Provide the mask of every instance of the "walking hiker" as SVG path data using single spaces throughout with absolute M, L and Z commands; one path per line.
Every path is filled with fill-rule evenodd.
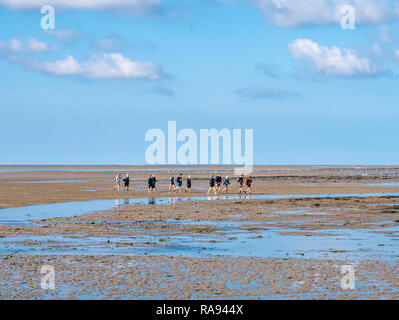
M 189 175 L 186 181 L 186 185 L 187 187 L 186 192 L 190 192 L 191 190 L 191 176 Z
M 129 185 L 130 181 L 129 174 L 126 174 L 125 178 L 123 179 L 124 183 L 124 190 L 129 191 Z
M 221 174 L 220 174 L 216 176 L 215 181 L 216 186 L 215 189 L 218 193 L 219 192 L 221 187 L 222 179 Z
M 118 174 L 118 175 L 114 177 L 115 185 L 113 188 L 113 190 L 120 191 L 121 174 L 121 173 Z
M 223 183 L 224 187 L 224 188 L 222 192 L 222 193 L 227 192 L 228 192 L 229 187 L 230 183 L 229 178 L 227 175 Z
M 147 178 L 148 191 L 150 192 L 152 191 L 153 181 L 153 177 L 152 173 L 148 179 Z
M 241 175 L 237 180 L 238 185 L 239 189 L 239 194 L 241 194 L 243 189 L 244 179 L 244 175 Z
M 177 184 L 177 190 L 176 188 L 175 192 L 179 192 L 180 194 L 182 185 L 183 182 L 182 175 L 180 172 L 180 174 L 177 178 L 176 180 Z
M 209 186 L 210 186 L 207 193 L 209 195 L 211 191 L 212 190 L 213 190 L 215 195 L 216 195 L 215 183 L 215 179 L 213 174 L 209 182 Z
M 155 193 L 156 189 L 156 181 L 157 181 L 155 176 L 152 177 L 152 181 L 151 185 L 152 191 L 154 191 Z
M 247 193 L 247 191 L 250 195 L 252 191 L 251 189 L 252 181 L 252 177 L 250 177 L 252 176 L 248 177 L 245 181 L 246 190 L 243 192 Z
M 170 178 L 169 192 L 173 191 L 174 192 L 176 190 L 175 181 L 174 175 L 172 174 Z

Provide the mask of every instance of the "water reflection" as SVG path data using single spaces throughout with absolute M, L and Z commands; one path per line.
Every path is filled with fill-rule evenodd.
M 341 194 L 317 194 L 265 195 L 239 195 L 200 197 L 182 197 L 176 198 L 172 197 L 164 198 L 135 198 L 125 199 L 103 200 L 79 201 L 60 203 L 35 205 L 22 207 L 8 208 L 0 209 L 0 224 L 5 224 L 26 223 L 33 219 L 48 219 L 56 217 L 65 217 L 78 216 L 96 211 L 107 210 L 127 205 L 163 204 L 172 204 L 181 201 L 190 201 L 188 200 L 203 201 L 245 199 L 269 199 L 267 200 L 282 199 L 301 198 L 305 199 L 314 198 L 322 199 L 326 198 L 345 197 L 359 197 L 363 198 L 370 197 L 398 197 L 399 193 L 345 193 Z
M 115 199 L 115 206 L 114 204 L 115 208 L 120 208 L 121 207 L 120 203 L 120 199 Z

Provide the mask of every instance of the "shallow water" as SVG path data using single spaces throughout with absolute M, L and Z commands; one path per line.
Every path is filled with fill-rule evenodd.
M 122 223 L 115 229 L 127 229 L 137 232 L 137 235 L 128 237 L 117 237 L 45 236 L 19 236 L 0 238 L 0 253 L 5 254 L 66 254 L 89 255 L 157 255 L 197 257 L 222 255 L 235 257 L 244 256 L 251 257 L 341 259 L 374 259 L 395 260 L 399 259 L 399 227 L 380 229 L 378 231 L 394 232 L 393 236 L 374 232 L 370 230 L 343 229 L 317 232 L 307 231 L 294 234 L 281 234 L 281 232 L 297 231 L 294 229 L 278 227 L 275 222 L 220 221 L 180 220 L 155 221 L 137 223 Z M 4 209 L 0 209 L 0 224 L 34 224 L 34 220 L 51 218 L 76 216 L 95 211 L 106 210 L 134 204 L 150 204 L 166 205 L 189 200 L 211 201 L 229 199 L 262 199 L 307 198 L 391 196 L 399 196 L 398 192 L 384 194 L 346 194 L 302 195 L 264 195 L 242 196 L 203 197 L 147 198 L 101 200 L 48 204 Z M 144 228 L 143 224 L 162 224 L 180 226 L 177 232 L 166 232 Z M 207 234 L 185 231 L 186 225 L 209 226 L 216 228 L 215 233 Z M 289 213 L 327 214 L 323 212 L 312 212 L 306 207 L 299 207 L 297 211 L 284 211 Z
M 147 229 L 140 229 L 140 224 L 128 227 L 138 231 L 138 235 L 126 237 L 74 237 L 58 235 L 54 236 L 27 236 L 23 235 L 4 238 L 0 238 L 0 251 L 4 254 L 33 254 L 46 255 L 50 254 L 95 255 L 153 255 L 195 257 L 223 256 L 242 257 L 287 258 L 302 258 L 364 260 L 378 260 L 397 261 L 399 257 L 399 226 L 382 230 L 398 232 L 392 236 L 365 230 L 342 229 L 331 231 L 323 231 L 324 236 L 308 230 L 302 234 L 289 235 L 280 233 L 293 230 L 291 229 L 276 227 L 273 223 L 217 221 L 168 220 L 160 223 L 182 225 L 181 232 L 177 235 L 171 235 L 161 231 L 153 232 Z M 213 234 L 204 234 L 188 232 L 184 232 L 184 224 L 190 224 L 216 227 L 218 232 Z M 252 228 L 264 226 L 262 230 Z
M 399 186 L 399 182 L 385 182 L 381 183 L 375 183 L 365 184 L 368 186 Z
M 126 199 L 104 200 L 97 200 L 59 203 L 28 206 L 11 208 L 0 209 L 0 224 L 30 224 L 34 220 L 39 220 L 60 217 L 69 217 L 78 216 L 96 211 L 109 210 L 121 207 L 127 205 L 139 204 L 146 205 L 164 205 L 171 204 L 183 201 L 192 201 L 190 200 L 201 201 L 228 200 L 263 199 L 271 200 L 276 199 L 305 198 L 324 198 L 347 197 L 372 197 L 395 196 L 399 196 L 399 193 L 369 193 L 367 194 L 329 194 L 307 195 L 258 195 L 236 196 L 217 196 L 195 197 L 180 197 L 158 198 L 138 198 Z
M 302 210 L 293 210 L 289 211 L 280 211 L 276 213 L 289 214 L 296 214 L 313 215 L 325 215 L 332 214 L 329 212 L 313 212 Z

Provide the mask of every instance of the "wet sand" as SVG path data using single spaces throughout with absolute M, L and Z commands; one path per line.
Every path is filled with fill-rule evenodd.
M 341 277 L 341 267 L 349 261 L 289 259 L 229 258 L 224 257 L 214 258 L 146 257 L 117 256 L 1 256 L 2 267 L 0 271 L 0 299 L 399 299 L 399 279 L 397 275 L 397 265 L 391 265 L 385 262 L 356 263 L 356 286 L 354 290 L 343 290 L 340 285 Z M 42 290 L 40 284 L 43 275 L 39 272 L 44 265 L 52 265 L 55 270 L 55 290 Z
M 399 193 L 399 169 L 378 167 L 341 168 L 309 167 L 257 167 L 254 173 L 254 194 L 283 195 L 298 195 L 291 199 L 245 199 L 174 202 L 162 205 L 131 205 L 74 216 L 48 219 L 25 225 L 0 225 L 0 235 L 3 267 L 1 273 L 0 297 L 7 299 L 73 298 L 168 299 L 236 298 L 257 299 L 397 299 L 399 286 L 397 271 L 399 251 L 394 240 L 399 240 L 399 196 L 303 198 L 299 195 L 365 193 Z M 75 168 L 71 171 L 67 168 L 17 168 L 22 172 L 10 172 L 8 168 L 0 168 L 0 207 L 18 207 L 27 205 L 89 200 L 139 198 L 149 196 L 144 183 L 148 172 L 128 171 L 132 180 L 129 192 L 111 190 L 113 185 L 112 177 L 122 168 L 99 167 L 95 172 L 92 167 Z M 256 246 L 268 244 L 265 235 L 278 234 L 280 243 L 293 236 L 299 244 L 304 239 L 332 239 L 328 254 L 316 246 L 311 255 L 305 250 L 287 250 L 285 258 L 276 258 L 278 243 L 273 248 L 274 252 L 241 253 L 238 240 L 244 235 Z M 360 248 L 342 248 L 333 240 L 343 232 L 364 232 L 361 236 L 378 235 L 373 251 L 361 251 L 367 239 L 358 239 Z M 53 293 L 40 289 L 40 267 L 43 263 L 55 266 L 58 285 Z M 340 287 L 341 265 L 353 265 L 356 271 L 356 290 L 344 290 Z M 208 173 L 191 174 L 194 179 L 191 197 L 206 195 Z M 163 168 L 157 174 L 160 189 L 152 196 L 174 198 L 167 190 L 169 173 Z M 183 248 L 204 243 L 203 253 L 180 251 Z M 229 249 L 218 254 L 212 247 L 224 243 Z M 176 239 L 184 239 L 183 245 L 175 252 Z M 232 177 L 232 194 L 236 195 L 237 185 Z M 78 239 L 77 244 L 72 244 L 63 238 Z M 76 254 L 65 254 L 65 249 L 76 250 Z M 214 171 L 228 171 L 232 168 L 218 168 Z M 11 281 L 6 277 L 12 273 Z
M 228 194 L 237 194 L 236 178 L 232 167 L 208 167 L 204 168 L 194 167 L 177 168 L 173 167 L 158 167 L 152 168 L 125 166 L 115 166 L 109 167 L 101 166 L 89 167 L 71 166 L 57 167 L 35 166 L 31 167 L 23 166 L 0 166 L 0 208 L 32 205 L 36 204 L 103 199 L 119 199 L 147 197 L 149 195 L 146 180 L 150 173 L 154 173 L 158 179 L 157 190 L 150 196 L 159 197 L 168 197 L 172 195 L 168 191 L 170 173 L 177 175 L 181 170 L 184 174 L 183 179 L 185 189 L 185 179 L 190 173 L 193 180 L 192 196 L 204 196 L 209 186 L 208 181 L 211 174 L 222 173 L 223 180 L 226 175 L 230 176 L 232 185 Z M 264 167 L 254 167 L 253 194 L 269 194 L 273 195 L 300 194 L 381 193 L 399 192 L 399 186 L 372 185 L 393 182 L 399 182 L 399 167 L 312 167 L 298 166 L 292 167 L 280 166 Z M 123 176 L 128 172 L 131 179 L 130 191 L 113 191 L 113 177 L 120 172 Z M 181 195 L 186 195 L 183 191 Z M 139 171 L 145 169 L 145 172 Z

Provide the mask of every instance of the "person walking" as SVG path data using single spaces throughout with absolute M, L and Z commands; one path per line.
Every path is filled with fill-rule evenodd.
M 251 194 L 252 190 L 251 187 L 252 189 L 251 185 L 252 187 L 252 177 L 250 177 L 252 176 L 248 177 L 245 181 L 246 190 L 243 192 Z
M 125 178 L 123 179 L 124 183 L 124 190 L 129 191 L 129 185 L 130 181 L 129 174 L 126 174 Z
M 148 190 L 151 194 L 153 182 L 153 177 L 152 173 L 148 179 L 147 180 Z
M 176 188 L 175 192 L 179 192 L 180 194 L 182 185 L 183 184 L 182 173 L 180 173 L 180 174 L 177 178 L 176 180 L 177 184 L 177 190 Z
M 241 194 L 243 190 L 244 179 L 244 175 L 241 175 L 237 180 L 239 190 L 239 194 Z
M 216 192 L 220 192 L 221 185 L 222 183 L 222 179 L 221 174 L 218 174 L 215 179 L 215 186 L 216 184 L 215 188 Z
M 170 178 L 169 192 L 173 191 L 174 192 L 176 190 L 175 181 L 174 175 L 172 174 Z
M 114 179 L 115 183 L 115 187 L 114 185 L 113 190 L 120 191 L 121 175 L 121 174 L 120 172 L 117 176 L 116 175 Z
M 227 175 L 223 183 L 224 187 L 223 191 L 221 192 L 224 193 L 226 192 L 227 194 L 229 187 L 230 183 L 229 178 Z
M 153 175 L 152 180 L 151 187 L 153 192 L 157 191 L 156 190 L 156 180 L 157 182 L 155 175 Z
M 186 192 L 190 192 L 191 190 L 191 186 L 192 182 L 191 180 L 191 176 L 189 175 L 186 181 L 186 185 L 187 187 Z
M 209 182 L 209 186 L 210 186 L 207 193 L 209 195 L 211 191 L 212 190 L 213 190 L 215 195 L 218 193 L 216 193 L 215 184 L 215 179 L 213 174 Z

